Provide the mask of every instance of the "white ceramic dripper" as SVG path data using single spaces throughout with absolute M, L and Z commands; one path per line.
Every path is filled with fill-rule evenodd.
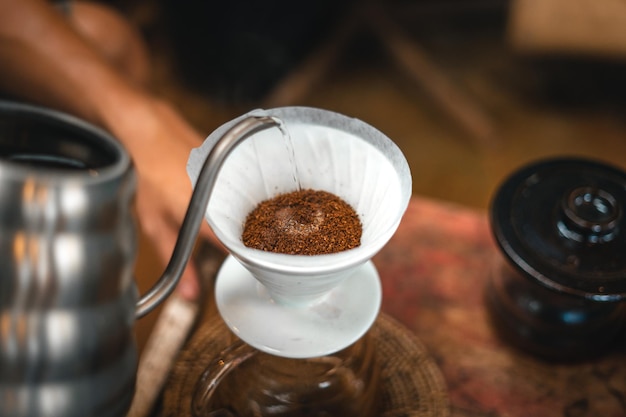
M 226 133 L 251 117 L 269 117 L 280 125 L 257 131 L 239 144 L 224 161 L 210 196 L 206 218 L 216 235 L 245 271 L 261 284 L 253 287 L 243 283 L 239 266 L 228 260 L 220 273 L 216 287 L 218 308 L 229 327 L 243 340 L 264 351 L 290 357 L 302 357 L 327 354 L 349 345 L 361 336 L 373 323 L 380 307 L 380 284 L 375 270 L 369 261 L 388 241 L 397 229 L 411 196 L 411 175 L 406 159 L 398 147 L 382 133 L 362 121 L 329 111 L 304 107 L 287 107 L 268 110 L 256 110 L 223 125 L 210 135 L 202 146 L 191 153 L 187 170 L 194 184 L 208 155 Z M 328 191 L 340 197 L 354 208 L 361 220 L 363 231 L 360 247 L 342 252 L 316 256 L 279 254 L 246 247 L 241 240 L 245 218 L 260 202 L 299 188 Z M 259 320 L 278 319 L 279 329 L 269 332 L 258 330 Z M 356 282 L 346 283 L 358 273 L 371 277 L 368 284 Z M 312 332 L 310 341 L 304 336 Z

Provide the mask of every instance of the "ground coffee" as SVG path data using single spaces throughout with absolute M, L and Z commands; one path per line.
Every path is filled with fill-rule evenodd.
M 287 254 L 314 255 L 334 253 L 358 247 L 361 239 L 362 225 L 357 214 L 351 206 L 334 194 L 324 191 L 306 189 L 283 194 L 261 202 L 246 218 L 242 239 L 246 246 L 262 250 Z

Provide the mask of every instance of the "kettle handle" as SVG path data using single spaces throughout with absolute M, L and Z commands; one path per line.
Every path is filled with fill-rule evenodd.
M 137 303 L 135 315 L 138 320 L 150 312 L 172 293 L 180 278 L 191 255 L 213 189 L 219 172 L 223 163 L 231 151 L 246 138 L 259 131 L 272 127 L 280 126 L 281 122 L 277 119 L 269 116 L 250 116 L 237 123 L 222 136 L 213 147 L 204 162 L 197 181 L 170 260 L 164 272 L 152 288 L 141 297 Z
M 194 417 L 215 416 L 234 416 L 233 413 L 226 409 L 220 409 L 209 412 L 210 401 L 221 381 L 240 365 L 258 353 L 258 350 L 242 341 L 238 340 L 223 350 L 218 356 L 216 360 L 210 363 L 197 382 L 195 392 L 192 398 L 192 409 Z

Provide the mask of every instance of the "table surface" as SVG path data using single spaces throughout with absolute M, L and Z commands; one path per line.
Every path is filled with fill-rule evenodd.
M 492 238 L 486 213 L 439 201 L 414 196 L 396 233 L 390 241 L 373 259 L 380 275 L 383 289 L 382 312 L 391 316 L 416 334 L 426 347 L 440 369 L 447 385 L 452 417 L 611 417 L 626 416 L 626 355 L 623 343 L 612 352 L 592 361 L 574 364 L 548 362 L 523 353 L 498 338 L 490 324 L 483 297 L 490 266 L 500 254 Z
M 427 347 L 439 366 L 447 383 L 453 417 L 487 417 L 626 416 L 626 356 L 622 342 L 610 353 L 591 361 L 573 364 L 548 362 L 519 351 L 497 337 L 490 324 L 483 297 L 490 266 L 500 254 L 492 238 L 486 213 L 422 198 L 413 198 L 398 230 L 387 246 L 374 258 L 383 286 L 382 311 L 392 316 L 414 332 Z

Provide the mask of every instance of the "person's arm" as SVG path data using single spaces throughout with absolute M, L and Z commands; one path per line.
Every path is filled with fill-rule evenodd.
M 0 90 L 29 101 L 68 112 L 103 127 L 123 143 L 133 158 L 139 177 L 137 208 L 142 229 L 151 239 L 163 260 L 169 259 L 191 195 L 191 184 L 186 173 L 186 164 L 191 148 L 199 145 L 201 137 L 170 105 L 130 82 L 72 28 L 60 13 L 44 0 L 0 0 Z M 198 283 L 191 265 L 186 271 L 179 289 L 188 299 L 198 295 Z M 203 224 L 202 234 L 217 243 L 207 225 Z
M 0 83 L 0 89 L 17 95 L 28 100 L 63 110 L 101 125 L 106 123 L 106 118 L 112 107 L 124 102 L 137 93 L 98 52 L 79 36 L 60 13 L 44 0 L 0 0 Z

